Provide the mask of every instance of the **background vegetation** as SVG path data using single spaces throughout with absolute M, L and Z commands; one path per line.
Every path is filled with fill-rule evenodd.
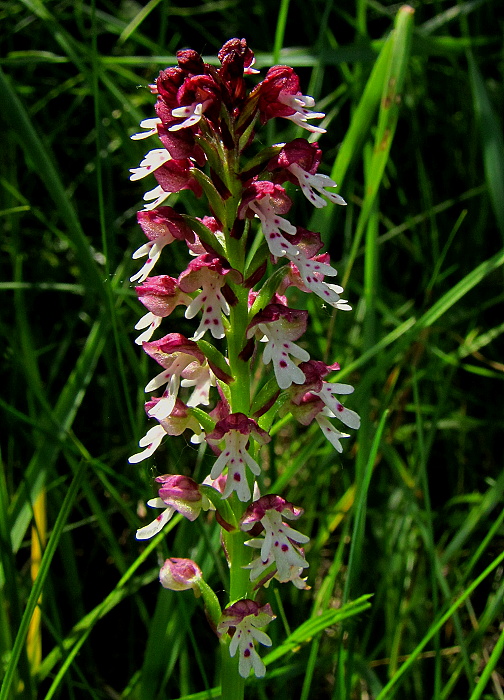
M 250 683 L 247 697 L 289 699 L 452 699 L 503 698 L 503 376 L 504 153 L 501 117 L 504 111 L 503 9 L 499 0 L 436 0 L 414 3 L 413 30 L 399 26 L 386 44 L 400 6 L 371 0 L 235 0 L 151 1 L 5 0 L 0 3 L 1 292 L 0 649 L 1 698 L 129 698 L 133 700 L 217 697 L 216 642 L 192 593 L 175 594 L 159 588 L 158 563 L 169 554 L 196 558 L 217 590 L 224 588 L 225 566 L 210 522 L 179 522 L 148 544 L 135 541 L 135 529 L 146 522 L 143 503 L 152 496 L 154 475 L 182 471 L 202 478 L 208 471 L 206 456 L 182 438 L 169 440 L 149 463 L 127 464 L 146 428 L 143 387 L 155 370 L 132 341 L 140 309 L 128 277 L 138 268 L 129 256 L 143 241 L 135 217 L 144 188 L 127 177 L 148 148 L 128 138 L 153 111 L 148 85 L 174 58 L 175 50 L 189 45 L 210 58 L 230 36 L 245 36 L 256 53 L 258 68 L 286 62 L 298 69 L 303 87 L 326 113 L 327 134 L 320 138 L 326 173 L 332 173 L 349 205 L 313 213 L 299 200 L 290 220 L 321 232 L 355 311 L 335 316 L 313 301 L 309 342 L 319 356 L 340 361 L 343 375 L 357 387 L 349 405 L 361 414 L 364 425 L 340 458 L 316 432 L 282 421 L 267 455 L 267 484 L 306 509 L 302 530 L 311 534 L 309 593 L 271 586 L 266 595 L 280 615 L 269 631 L 274 637 L 266 680 Z M 287 120 L 275 120 L 261 134 L 266 144 L 298 136 Z M 345 622 L 337 610 L 368 593 L 371 606 Z M 201 204 L 185 193 L 170 200 L 172 206 L 198 214 Z M 175 255 L 164 272 L 177 276 L 186 263 Z M 191 332 L 181 315 L 173 316 L 177 330 Z

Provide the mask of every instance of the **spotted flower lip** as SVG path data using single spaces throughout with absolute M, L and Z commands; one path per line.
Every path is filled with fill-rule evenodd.
M 241 529 L 248 532 L 256 522 L 260 522 L 264 529 L 265 538 L 255 538 L 245 543 L 249 546 L 260 549 L 260 557 L 262 562 L 275 561 L 277 568 L 279 579 L 283 581 L 289 580 L 292 569 L 307 568 L 309 565 L 297 546 L 309 542 L 309 537 L 295 530 L 285 523 L 281 518 L 292 519 L 298 519 L 304 511 L 277 495 L 266 495 L 251 504 L 245 512 L 241 520 Z M 251 569 L 251 579 L 255 575 L 259 576 L 261 572 Z
M 206 497 L 200 493 L 198 484 L 192 478 L 182 475 L 174 475 L 166 474 L 155 479 L 161 485 L 158 492 L 158 497 L 148 501 L 149 506 L 155 508 L 164 508 L 163 512 L 150 524 L 138 530 L 136 534 L 136 539 L 149 539 L 162 530 L 166 524 L 177 511 L 190 521 L 194 521 L 199 515 L 202 509 L 207 511 L 210 507 L 210 503 Z
M 330 256 L 324 255 L 315 257 L 311 259 L 307 258 L 301 254 L 296 256 L 288 256 L 295 275 L 298 272 L 304 285 L 307 290 L 314 293 L 327 303 L 337 305 L 340 301 L 340 297 L 335 287 L 327 284 L 324 280 L 325 275 L 336 276 L 338 272 L 325 261 Z
M 297 248 L 283 234 L 296 234 L 296 227 L 281 215 L 288 212 L 291 206 L 291 201 L 282 186 L 266 181 L 253 180 L 245 191 L 237 215 L 242 219 L 256 216 L 260 219 L 264 237 L 268 245 L 271 255 L 277 258 L 285 256 L 289 253 L 294 256 L 298 254 Z
M 292 386 L 290 390 L 290 403 L 284 405 L 282 411 L 290 411 L 297 420 L 304 425 L 309 425 L 312 421 L 316 420 L 323 434 L 335 448 L 338 452 L 342 452 L 341 440 L 350 436 L 335 428 L 329 418 L 338 418 L 344 425 L 357 430 L 360 426 L 360 417 L 356 412 L 342 405 L 335 396 L 351 394 L 355 389 L 350 385 L 323 381 L 324 377 L 332 371 L 340 369 L 338 363 L 327 365 L 320 361 L 310 360 L 299 364 L 306 378 L 304 385 Z
M 325 129 L 311 125 L 307 120 L 324 118 L 325 114 L 317 112 L 312 112 L 308 109 L 314 106 L 315 102 L 312 97 L 303 95 L 299 89 L 300 85 L 298 76 L 290 66 L 277 65 L 269 69 L 264 80 L 256 86 L 252 94 L 257 93 L 258 97 L 258 107 L 261 117 L 261 123 L 265 123 L 270 119 L 276 117 L 283 117 L 291 120 L 309 131 L 319 133 L 325 133 Z
M 337 400 L 336 395 L 347 395 L 353 393 L 354 389 L 352 385 L 334 382 L 327 382 L 322 379 L 330 372 L 340 367 L 337 363 L 328 367 L 324 362 L 311 360 L 301 365 L 306 378 L 306 382 L 303 386 L 295 388 L 291 394 L 292 400 L 295 404 L 301 404 L 306 393 L 310 393 L 316 396 L 324 403 L 328 410 L 325 415 L 338 418 L 348 427 L 355 429 L 360 428 L 360 418 L 357 413 L 345 407 Z
M 290 264 L 286 268 L 286 274 L 280 286 L 280 291 L 284 291 L 289 286 L 295 286 L 305 293 L 313 292 L 327 304 L 341 310 L 351 310 L 347 300 L 341 299 L 340 294 L 344 292 L 341 286 L 327 283 L 324 279 L 324 275 L 335 276 L 338 272 L 328 264 L 330 259 L 327 253 L 316 255 L 322 246 L 319 234 L 297 226 L 297 233 L 290 238 L 290 242 L 297 248 L 297 255 L 287 255 Z
M 232 634 L 229 650 L 230 656 L 234 657 L 237 651 L 239 652 L 239 674 L 246 679 L 252 669 L 257 677 L 264 677 L 266 670 L 265 666 L 255 649 L 254 641 L 267 646 L 272 646 L 272 639 L 260 629 L 276 618 L 269 604 L 260 607 L 256 602 L 249 599 L 243 599 L 224 609 L 217 630 L 220 635 L 227 633 Z
M 128 460 L 129 463 L 138 463 L 152 456 L 160 445 L 166 435 L 176 436 L 182 434 L 186 429 L 190 429 L 193 433 L 190 440 L 193 444 L 199 444 L 203 439 L 203 434 L 200 426 L 197 420 L 188 412 L 187 407 L 180 399 L 176 398 L 174 406 L 169 416 L 159 419 L 159 424 L 149 429 L 146 434 L 139 440 L 139 447 L 145 448 L 140 452 L 130 456 Z M 145 403 L 145 409 L 148 414 L 152 410 L 161 399 L 155 398 Z
M 139 211 L 136 218 L 148 240 L 132 254 L 133 260 L 147 256 L 147 261 L 139 271 L 130 278 L 130 282 L 143 282 L 150 274 L 159 258 L 164 247 L 170 244 L 175 240 L 186 240 L 193 243 L 195 237 L 193 232 L 184 220 L 182 216 L 170 207 L 164 206 L 148 211 Z
M 319 173 L 315 174 L 311 174 L 302 169 L 298 164 L 294 163 L 288 168 L 295 175 L 303 193 L 308 200 L 317 208 L 321 208 L 327 206 L 327 201 L 315 193 L 314 189 L 321 194 L 328 200 L 335 204 L 346 205 L 346 201 L 337 193 L 327 191 L 327 187 L 336 187 L 337 185 L 329 176 Z
M 270 438 L 266 431 L 260 428 L 254 420 L 250 419 L 243 413 L 234 413 L 217 422 L 214 430 L 206 436 L 207 442 L 212 446 L 217 446 L 224 439 L 224 447 L 212 468 L 210 475 L 211 479 L 217 479 L 227 466 L 228 471 L 225 488 L 223 494 L 223 498 L 228 498 L 234 490 L 240 501 L 247 502 L 251 496 L 251 490 L 246 479 L 246 465 L 254 475 L 260 474 L 260 467 L 247 451 L 247 444 L 251 435 L 261 444 L 269 442 Z
M 143 350 L 163 367 L 163 371 L 147 384 L 144 391 L 152 391 L 166 384 L 167 387 L 163 396 L 150 411 L 149 415 L 160 420 L 169 416 L 174 408 L 180 385 L 180 378 L 186 376 L 190 366 L 195 363 L 200 366 L 205 362 L 205 357 L 198 347 L 195 342 L 178 333 L 171 333 L 156 341 L 147 342 L 143 343 Z
M 283 182 L 287 180 L 300 186 L 304 195 L 316 208 L 326 207 L 327 201 L 320 196 L 321 194 L 328 200 L 338 204 L 347 204 L 341 196 L 333 192 L 327 191 L 327 187 L 337 187 L 336 183 L 328 176 L 317 172 L 321 159 L 322 153 L 317 143 L 308 143 L 306 139 L 298 138 L 282 146 L 281 150 L 269 161 L 267 169 L 271 171 L 275 182 Z
M 217 339 L 223 338 L 225 334 L 222 319 L 222 314 L 229 315 L 230 311 L 229 305 L 221 291 L 225 284 L 227 275 L 236 280 L 240 275 L 221 260 L 213 255 L 206 253 L 191 261 L 186 270 L 179 276 L 179 284 L 181 289 L 191 294 L 201 287 L 201 292 L 192 300 L 186 311 L 186 318 L 193 318 L 202 309 L 202 317 L 198 328 L 193 337 L 194 340 L 199 340 L 208 329 L 212 336 Z
M 290 356 L 303 361 L 309 360 L 309 353 L 294 343 L 306 331 L 308 312 L 301 310 L 291 309 L 280 304 L 270 304 L 253 318 L 247 329 L 247 337 L 251 338 L 258 329 L 266 337 L 267 342 L 263 355 L 263 363 L 267 364 L 272 361 L 276 379 L 280 389 L 287 389 L 292 383 L 301 384 L 305 383 L 305 377 L 302 371 L 293 361 Z
M 242 568 L 250 570 L 250 581 L 255 582 L 254 591 L 263 586 L 267 588 L 272 579 L 275 579 L 282 583 L 292 582 L 295 587 L 301 590 L 310 590 L 311 586 L 307 585 L 307 577 L 302 579 L 303 567 L 294 565 L 290 565 L 288 569 L 289 573 L 287 578 L 281 578 L 275 564 L 275 559 L 273 554 L 269 554 L 267 558 L 263 561 L 261 557 L 258 557 L 249 564 Z M 261 540 L 251 540 L 248 545 L 258 548 L 262 546 Z M 297 549 L 301 557 L 304 557 L 304 550 L 299 546 Z
M 191 297 L 180 290 L 178 286 L 177 280 L 167 275 L 162 275 L 154 277 L 149 277 L 140 285 L 135 288 L 138 298 L 149 311 L 135 325 L 136 330 L 147 329 L 136 338 L 135 343 L 140 345 L 150 340 L 155 329 L 160 325 L 162 318 L 169 316 L 178 305 L 182 305 L 189 306 L 192 301 Z
M 357 429 L 360 427 L 360 418 L 356 412 L 349 409 L 342 405 L 335 396 L 353 393 L 354 387 L 348 384 L 332 383 L 324 382 L 321 391 L 316 394 L 322 399 L 332 416 L 337 418 L 350 428 Z
M 131 175 L 129 180 L 134 181 L 141 179 L 154 172 L 158 168 L 171 159 L 171 157 L 165 148 L 161 149 L 154 149 L 148 152 L 140 163 L 140 167 L 136 168 L 130 169 Z
M 329 417 L 334 417 L 334 414 L 326 407 L 314 417 L 317 422 L 324 435 L 333 446 L 340 454 L 344 451 L 340 441 L 342 439 L 350 437 L 350 435 L 339 431 L 334 426 L 329 420 Z

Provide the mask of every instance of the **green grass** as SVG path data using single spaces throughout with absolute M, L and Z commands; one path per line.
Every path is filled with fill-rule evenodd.
M 269 629 L 274 647 L 264 654 L 267 678 L 248 682 L 246 697 L 310 700 L 468 700 L 503 697 L 503 467 L 502 463 L 504 196 L 502 17 L 499 1 L 416 2 L 414 14 L 395 5 L 367 2 L 231 0 L 133 3 L 6 0 L 0 4 L 0 74 L 2 263 L 0 329 L 2 336 L 0 478 L 0 700 L 106 698 L 141 700 L 218 697 L 217 643 L 193 594 L 165 592 L 156 581 L 160 557 L 193 556 L 216 591 L 225 589 L 226 567 L 212 522 L 176 520 L 148 544 L 135 541 L 135 529 L 145 523 L 138 506 L 154 495 L 153 476 L 178 471 L 203 479 L 210 465 L 204 453 L 182 438 L 171 438 L 149 463 L 127 464 L 146 428 L 142 390 L 153 370 L 132 339 L 140 308 L 128 279 L 136 268 L 130 256 L 143 239 L 134 217 L 144 191 L 127 176 L 148 148 L 128 138 L 153 111 L 148 85 L 185 45 L 211 56 L 230 36 L 246 36 L 262 71 L 274 62 L 292 64 L 326 116 L 323 170 L 336 180 L 349 206 L 312 211 L 298 199 L 288 218 L 321 233 L 354 311 L 336 315 L 311 298 L 307 343 L 319 357 L 342 364 L 340 375 L 357 387 L 349 403 L 362 416 L 362 426 L 339 457 L 315 430 L 282 419 L 272 429 L 265 486 L 305 508 L 302 531 L 311 534 L 309 592 L 271 586 L 265 594 L 279 616 Z M 265 145 L 299 136 L 287 120 L 275 120 L 260 132 Z M 184 193 L 172 197 L 169 204 L 193 216 L 204 214 L 201 203 Z M 164 272 L 177 276 L 186 263 L 175 251 Z M 30 568 L 38 540 L 46 543 L 40 565 Z M 187 320 L 177 311 L 174 329 L 191 333 Z M 40 599 L 41 631 L 30 621 Z

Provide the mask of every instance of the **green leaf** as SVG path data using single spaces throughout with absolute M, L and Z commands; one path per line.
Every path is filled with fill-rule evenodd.
M 502 132 L 502 124 L 493 108 L 484 82 L 480 72 L 474 60 L 473 54 L 469 50 L 468 57 L 470 82 L 477 121 L 481 138 L 482 152 L 485 174 L 485 178 L 497 223 L 504 240 L 504 140 Z

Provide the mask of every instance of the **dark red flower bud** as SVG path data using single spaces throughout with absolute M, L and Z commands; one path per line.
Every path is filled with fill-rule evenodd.
M 177 93 L 184 80 L 184 74 L 181 69 L 174 67 L 170 67 L 160 72 L 160 73 L 156 81 L 156 85 L 159 96 L 165 102 L 168 107 L 172 108 L 178 106 L 177 99 Z
M 178 50 L 176 55 L 179 67 L 188 74 L 197 75 L 204 73 L 204 63 L 202 58 L 199 53 L 191 49 Z

